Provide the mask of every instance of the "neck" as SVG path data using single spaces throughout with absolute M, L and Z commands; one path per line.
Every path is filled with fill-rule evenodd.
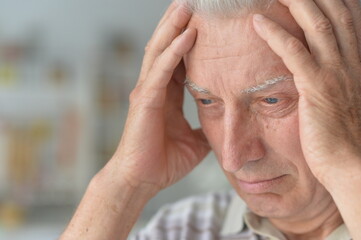
M 343 223 L 340 213 L 332 199 L 331 199 L 329 203 L 318 209 L 317 213 L 306 214 L 307 212 L 306 210 L 302 217 L 290 219 L 269 219 L 274 226 L 282 232 L 290 240 L 301 240 L 305 239 L 310 240 L 315 239 L 324 239 L 328 236 Z

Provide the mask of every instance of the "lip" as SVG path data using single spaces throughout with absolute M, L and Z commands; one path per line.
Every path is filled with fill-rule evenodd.
M 276 187 L 283 182 L 286 176 L 287 175 L 281 175 L 281 176 L 274 178 L 265 180 L 248 182 L 246 181 L 238 180 L 238 184 L 242 190 L 248 193 L 255 194 L 259 194 L 269 192 L 271 192 L 272 189 Z

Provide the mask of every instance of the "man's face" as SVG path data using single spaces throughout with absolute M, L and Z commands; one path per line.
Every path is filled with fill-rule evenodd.
M 188 89 L 197 101 L 200 121 L 204 132 L 231 184 L 252 210 L 259 215 L 276 218 L 298 218 L 309 217 L 331 201 L 331 197 L 311 173 L 304 158 L 300 144 L 297 106 L 298 100 L 298 93 L 293 81 L 289 80 L 280 81 L 267 87 L 261 86 L 259 91 L 252 92 L 252 87 L 263 85 L 268 80 L 282 76 L 292 78 L 292 74 L 287 69 L 280 58 L 268 47 L 267 43 L 259 38 L 253 28 L 251 14 L 241 18 L 225 19 L 206 19 L 195 14 L 188 26 L 197 28 L 198 34 L 197 42 L 192 50 L 185 58 L 187 73 L 190 82 Z M 280 5 L 274 5 L 266 15 L 280 24 L 293 34 L 304 41 L 303 34 L 286 9 Z

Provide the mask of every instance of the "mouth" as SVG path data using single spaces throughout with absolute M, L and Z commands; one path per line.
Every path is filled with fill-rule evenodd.
M 249 181 L 238 180 L 238 184 L 242 191 L 252 194 L 260 194 L 270 192 L 272 192 L 272 188 L 273 189 L 280 185 L 285 179 L 286 175 L 283 175 L 270 179 L 263 180 Z

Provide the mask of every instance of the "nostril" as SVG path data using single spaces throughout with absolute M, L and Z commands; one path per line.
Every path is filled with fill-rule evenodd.
M 243 166 L 249 162 L 253 161 L 257 161 L 264 158 L 265 154 L 265 149 L 263 145 L 260 140 L 252 139 L 252 140 L 240 142 L 241 143 L 224 146 L 222 152 L 221 161 L 222 167 L 225 171 L 233 173 L 239 171 Z

